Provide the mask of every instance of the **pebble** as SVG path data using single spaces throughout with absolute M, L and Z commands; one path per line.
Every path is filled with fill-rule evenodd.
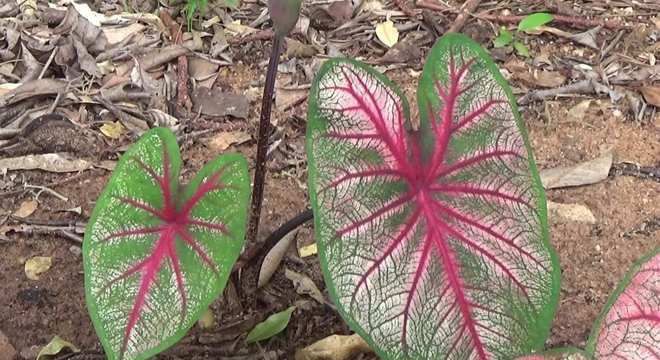
M 76 256 L 80 256 L 82 252 L 82 248 L 76 245 L 72 245 L 69 249 L 70 252 Z
M 0 360 L 12 360 L 14 359 L 16 355 L 16 351 L 15 349 L 9 341 L 9 340 L 1 330 L 0 332 Z

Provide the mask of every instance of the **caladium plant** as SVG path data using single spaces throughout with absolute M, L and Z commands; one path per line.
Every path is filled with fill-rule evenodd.
M 509 359 L 542 347 L 556 308 L 559 284 L 558 261 L 548 242 L 545 196 L 513 95 L 494 63 L 480 46 L 461 34 L 446 34 L 431 50 L 418 89 L 419 126 L 409 116 L 409 105 L 401 92 L 387 79 L 368 66 L 353 60 L 328 60 L 318 73 L 310 93 L 307 141 L 310 195 L 314 212 L 315 230 L 326 284 L 344 319 L 385 359 Z
M 83 245 L 86 299 L 91 318 L 109 359 L 145 359 L 169 347 L 182 337 L 214 299 L 221 293 L 244 242 L 249 192 L 249 181 L 246 160 L 240 155 L 223 155 L 211 161 L 184 187 L 178 182 L 182 163 L 175 137 L 169 129 L 157 128 L 149 131 L 122 156 L 107 185 L 98 200 L 87 227 Z
M 587 342 L 586 351 L 575 349 L 557 349 L 541 355 L 531 355 L 517 360 L 584 359 L 607 360 L 637 360 L 660 359 L 660 246 L 651 253 L 645 256 L 634 264 L 608 300 L 602 313 L 598 318 Z

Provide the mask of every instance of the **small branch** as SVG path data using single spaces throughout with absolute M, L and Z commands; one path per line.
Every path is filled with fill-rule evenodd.
M 41 190 L 37 193 L 36 197 L 38 200 L 39 195 L 44 191 L 65 202 L 67 202 L 68 198 L 53 190 L 45 186 L 33 185 L 26 184 L 23 186 L 27 189 L 36 189 Z
M 518 105 L 526 105 L 533 102 L 560 95 L 571 94 L 590 94 L 597 93 L 603 85 L 593 80 L 583 80 L 571 84 L 552 89 L 540 90 L 530 92 L 518 100 Z
M 240 37 L 233 37 L 227 41 L 231 44 L 240 44 L 257 41 L 262 41 L 269 40 L 274 37 L 274 32 L 271 30 L 262 30 Z
M 660 183 L 660 168 L 651 166 L 641 166 L 633 163 L 623 162 L 621 163 L 613 164 L 610 169 L 609 176 L 630 176 L 639 178 L 644 179 L 649 179 Z
M 248 244 L 255 244 L 257 236 L 261 209 L 263 198 L 263 191 L 266 172 L 266 164 L 270 132 L 271 128 L 270 120 L 271 114 L 275 81 L 283 37 L 275 36 L 273 40 L 273 46 L 267 70 L 266 79 L 263 92 L 259 128 L 258 135 L 257 152 L 251 203 L 246 240 Z
M 601 19 L 591 19 L 584 17 L 557 15 L 553 15 L 553 22 L 566 24 L 576 28 L 586 29 L 601 26 L 610 29 L 616 29 L 629 28 L 629 26 L 616 21 Z M 480 19 L 491 21 L 497 23 L 512 24 L 516 24 L 526 17 L 526 15 L 511 15 L 507 16 L 491 14 L 477 14 L 476 17 Z
M 460 12 L 452 25 L 447 32 L 460 32 L 470 16 L 471 16 L 479 5 L 481 0 L 467 0 L 461 7 Z
M 189 102 L 188 87 L 188 61 L 186 55 L 182 55 L 177 58 L 178 64 L 177 71 L 177 106 L 184 107 Z M 163 22 L 169 29 L 170 35 L 173 43 L 178 45 L 182 44 L 182 36 L 181 27 L 175 22 L 167 11 L 161 9 L 160 17 Z
M 405 14 L 412 19 L 416 19 L 417 13 L 413 10 L 406 4 L 405 0 L 394 0 L 395 3 L 400 10 Z

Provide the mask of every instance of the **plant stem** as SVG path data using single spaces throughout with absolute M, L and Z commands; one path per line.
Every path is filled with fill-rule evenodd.
M 251 206 L 247 232 L 247 244 L 255 243 L 258 230 L 261 209 L 263 198 L 263 192 L 266 170 L 266 159 L 269 141 L 269 137 L 271 129 L 270 122 L 275 79 L 276 77 L 281 45 L 283 38 L 279 36 L 274 36 L 272 51 L 267 70 L 266 79 L 263 92 L 259 128 L 258 135 L 257 152 L 253 184 Z

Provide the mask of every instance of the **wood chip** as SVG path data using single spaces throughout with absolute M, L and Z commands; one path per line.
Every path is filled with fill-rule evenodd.
M 609 151 L 595 159 L 567 167 L 560 167 L 549 169 L 540 170 L 541 181 L 545 189 L 550 189 L 591 184 L 599 182 L 607 178 L 613 161 L 613 153 Z

